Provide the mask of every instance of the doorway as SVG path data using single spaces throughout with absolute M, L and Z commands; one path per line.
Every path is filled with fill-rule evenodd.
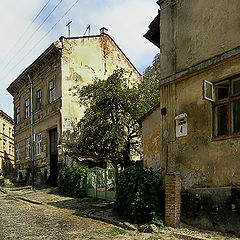
M 54 129 L 49 131 L 50 141 L 50 183 L 52 187 L 54 187 L 58 185 L 58 179 L 57 181 L 58 175 L 58 160 L 57 143 L 57 129 Z

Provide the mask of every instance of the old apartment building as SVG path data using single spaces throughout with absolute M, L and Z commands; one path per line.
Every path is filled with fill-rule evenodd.
M 102 28 L 99 35 L 86 36 L 80 37 L 61 37 L 60 40 L 52 44 L 27 68 L 23 72 L 8 88 L 8 90 L 14 98 L 15 141 L 16 165 L 19 180 L 30 181 L 34 175 L 34 183 L 38 185 L 49 183 L 56 186 L 58 169 L 64 164 L 68 164 L 64 154 L 64 150 L 61 144 L 64 131 L 70 129 L 73 123 L 78 121 L 83 115 L 84 109 L 79 107 L 78 98 L 72 94 L 71 88 L 75 86 L 81 87 L 92 82 L 93 78 L 105 79 L 112 74 L 114 70 L 121 68 L 126 69 L 126 76 L 132 81 L 138 80 L 140 76 L 138 72 L 114 41 L 107 33 L 107 29 Z
M 14 168 L 14 123 L 13 119 L 0 109 L 0 175 L 6 175 L 12 172 Z
M 240 235 L 240 43 L 239 13 L 240 5 L 239 0 L 214 0 L 210 1 L 194 0 L 162 0 L 158 1 L 160 8 L 159 14 L 150 25 L 146 38 L 161 48 L 161 82 L 160 86 L 161 94 L 161 103 L 141 119 L 143 126 L 144 162 L 145 166 L 161 169 L 165 178 L 166 196 L 166 223 L 174 226 L 178 224 L 180 215 L 182 221 L 200 227 L 234 233 Z M 180 193 L 182 198 L 182 206 L 181 202 Z

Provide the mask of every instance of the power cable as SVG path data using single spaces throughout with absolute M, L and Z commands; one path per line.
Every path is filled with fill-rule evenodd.
M 34 47 L 31 48 L 25 56 L 24 54 L 24 57 L 11 68 L 7 74 L 7 75 L 4 76 L 5 79 L 9 74 L 23 59 L 27 57 L 40 42 L 52 31 L 55 27 L 68 13 L 79 1 L 80 0 L 76 0 L 74 3 L 63 15 L 48 31 L 34 46 Z
M 6 70 L 6 68 L 13 59 L 14 58 L 19 55 L 20 52 L 24 49 L 26 45 L 32 38 L 35 34 L 47 20 L 51 15 L 57 8 L 62 2 L 64 0 L 60 0 L 58 3 L 48 15 L 44 20 L 38 27 L 31 35 L 23 44 L 19 51 L 11 58 L 3 68 L 5 68 Z
M 44 5 L 36 16 L 32 21 L 27 27 L 21 35 L 17 40 L 13 46 L 8 52 L 6 55 L 6 56 L 10 55 L 10 54 L 15 48 L 19 42 L 23 37 L 27 31 L 28 31 L 31 26 L 42 12 L 46 7 L 51 0 L 47 0 L 49 1 Z M 1 63 L 4 61 L 2 60 L 7 58 L 3 58 L 0 62 L 0 66 L 1 64 Z

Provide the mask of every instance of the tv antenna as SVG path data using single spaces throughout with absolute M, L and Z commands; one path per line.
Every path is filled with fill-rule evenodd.
M 71 21 L 69 21 L 66 26 L 67 26 L 68 30 L 68 37 L 70 37 L 71 26 L 69 25 L 73 22 Z
M 90 37 L 90 25 L 88 25 L 85 31 L 83 36 L 85 36 L 85 35 L 87 32 L 88 30 L 88 34 Z

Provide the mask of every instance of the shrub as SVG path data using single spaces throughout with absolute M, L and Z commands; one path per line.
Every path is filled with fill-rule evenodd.
M 154 172 L 149 169 L 138 169 L 137 167 L 131 166 L 120 172 L 118 179 L 117 190 L 117 195 L 116 204 L 119 211 L 123 216 L 134 222 L 139 223 L 151 221 L 154 217 L 158 216 L 162 216 L 164 212 L 164 191 L 163 191 L 161 174 L 158 172 Z
M 89 168 L 80 166 L 78 167 L 64 167 L 59 171 L 58 180 L 59 193 L 63 195 L 75 197 L 81 197 L 85 196 L 86 192 L 86 181 L 88 169 Z

